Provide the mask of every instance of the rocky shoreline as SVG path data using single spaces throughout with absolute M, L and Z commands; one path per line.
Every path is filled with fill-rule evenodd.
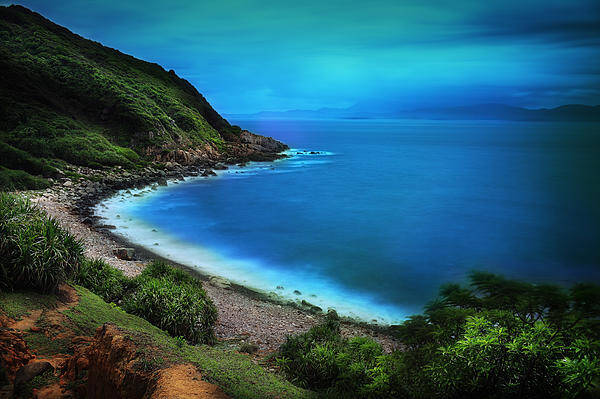
M 183 165 L 175 161 L 168 161 L 134 171 L 116 168 L 101 170 L 70 166 L 65 175 L 54 182 L 53 186 L 32 196 L 32 200 L 84 243 L 87 257 L 101 258 L 130 277 L 139 274 L 149 260 L 160 257 L 145 248 L 135 245 L 112 233 L 113 226 L 103 225 L 99 217 L 94 214 L 94 207 L 100 202 L 120 190 L 167 184 L 167 180 L 182 180 L 191 176 L 213 176 L 215 170 L 228 168 L 227 164 L 244 164 L 248 161 L 270 161 L 284 157 L 280 152 L 288 147 L 273 145 L 265 152 L 249 157 L 247 153 L 239 152 L 235 156 L 224 159 L 195 161 L 190 165 Z M 218 277 L 203 275 L 193 269 L 181 265 L 206 281 L 205 289 L 217 307 L 219 314 L 215 329 L 218 339 L 235 344 L 248 343 L 258 346 L 260 354 L 270 353 L 283 343 L 287 335 L 300 333 L 319 323 L 323 316 L 308 304 L 284 303 L 242 286 L 238 286 Z M 391 351 L 400 345 L 383 327 L 344 319 L 342 323 L 343 335 L 369 335 L 381 343 L 386 351 Z M 115 256 L 115 249 L 134 247 L 135 256 Z

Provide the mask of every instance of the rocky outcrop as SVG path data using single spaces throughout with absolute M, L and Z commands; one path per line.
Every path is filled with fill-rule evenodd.
M 18 332 L 11 331 L 7 327 L 8 323 L 10 320 L 0 314 L 0 372 L 4 374 L 0 379 L 5 379 L 8 381 L 13 381 L 18 371 L 31 360 L 35 357 L 29 350 L 26 343 Z
M 228 137 L 231 143 L 227 146 L 227 154 L 233 162 L 262 161 L 272 161 L 286 156 L 280 153 L 290 148 L 276 139 L 255 134 L 243 129 L 239 134 L 234 137 Z

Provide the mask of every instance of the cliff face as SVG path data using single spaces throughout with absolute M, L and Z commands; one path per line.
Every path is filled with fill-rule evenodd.
M 140 60 L 74 34 L 68 30 L 21 6 L 0 7 L 0 138 L 0 168 L 22 169 L 32 174 L 48 173 L 48 168 L 30 166 L 40 162 L 55 166 L 64 161 L 74 164 L 94 167 L 120 165 L 130 167 L 148 160 L 161 160 L 174 151 L 183 151 L 188 155 L 178 156 L 178 161 L 192 162 L 198 159 L 221 159 L 229 154 L 245 153 L 239 147 L 246 148 L 248 158 L 272 158 L 272 151 L 286 148 L 281 144 L 257 138 L 246 132 L 244 137 L 254 137 L 252 146 L 241 140 L 242 131 L 222 118 L 190 83 L 158 65 Z

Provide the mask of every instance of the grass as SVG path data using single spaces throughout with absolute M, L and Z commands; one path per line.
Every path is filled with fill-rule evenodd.
M 205 378 L 218 385 L 232 397 L 241 399 L 286 398 L 308 398 L 313 397 L 311 392 L 296 387 L 279 376 L 269 373 L 246 356 L 233 351 L 206 345 L 190 345 L 170 336 L 166 333 L 143 319 L 125 312 L 119 308 L 106 303 L 102 299 L 85 288 L 76 286 L 80 299 L 79 305 L 63 312 L 83 334 L 92 334 L 101 325 L 108 322 L 113 323 L 127 332 L 132 340 L 143 348 L 144 360 L 140 366 L 149 367 L 163 366 L 172 363 L 191 362 L 199 368 Z
M 215 338 L 213 328 L 217 315 L 216 308 L 203 290 L 201 281 L 193 277 L 184 271 L 161 261 L 154 261 L 147 266 L 139 277 L 132 279 L 125 276 L 120 272 L 101 260 L 85 260 L 82 265 L 74 280 L 102 297 L 105 301 L 110 302 L 120 303 L 126 311 L 144 318 L 156 326 L 168 332 L 175 337 L 181 337 L 193 343 L 214 343 Z
M 63 339 L 55 337 L 49 337 L 41 332 L 30 332 L 23 336 L 29 348 L 38 356 L 51 356 L 59 354 L 73 354 L 73 346 L 69 339 Z
M 19 320 L 23 317 L 29 315 L 29 311 L 54 307 L 57 301 L 55 296 L 39 294 L 32 292 L 7 292 L 3 293 L 0 293 L 0 310 L 9 317 L 15 320 Z
M 34 206 L 25 198 L 15 195 L 0 192 L 0 257 L 3 261 L 0 265 L 0 290 L 11 290 L 23 288 L 33 289 L 42 292 L 52 292 L 56 290 L 59 284 L 75 273 L 83 259 L 83 249 L 79 241 L 61 227 L 55 219 L 48 217 L 45 213 Z
M 136 283 L 131 279 L 127 278 L 121 271 L 110 266 L 104 261 L 100 259 L 91 260 L 87 258 L 82 264 L 74 280 L 78 284 L 88 288 L 93 292 L 100 296 L 107 302 L 112 302 L 116 303 L 122 299 L 128 291 L 135 287 Z
M 0 165 L 0 191 L 3 190 L 7 191 L 12 190 L 35 190 L 44 189 L 50 186 L 49 180 L 34 176 L 22 170 L 15 170 L 4 167 Z

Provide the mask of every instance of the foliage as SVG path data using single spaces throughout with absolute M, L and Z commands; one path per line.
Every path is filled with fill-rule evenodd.
M 50 183 L 45 179 L 30 175 L 30 174 L 22 170 L 13 170 L 0 166 L 0 191 L 39 189 L 44 189 L 50 186 Z
M 598 286 L 579 284 L 567 291 L 556 286 L 532 284 L 510 280 L 488 273 L 472 273 L 470 287 L 449 284 L 441 289 L 440 298 L 429 305 L 423 315 L 413 316 L 395 329 L 405 348 L 390 354 L 382 354 L 378 345 L 366 338 L 343 340 L 330 321 L 299 336 L 289 338 L 278 352 L 278 362 L 294 382 L 336 397 L 391 398 L 540 398 L 593 397 L 599 395 L 600 371 L 600 290 Z
M 46 292 L 55 291 L 59 284 L 65 281 L 76 272 L 83 259 L 83 251 L 80 242 L 67 232 L 61 228 L 57 221 L 53 219 L 21 197 L 5 193 L 0 193 L 0 260 L 0 290 L 7 290 L 28 288 Z
M 126 298 L 123 306 L 126 311 L 140 316 L 174 336 L 181 336 L 193 343 L 213 343 L 215 338 L 213 328 L 217 315 L 216 309 L 201 286 L 201 283 L 183 272 L 168 266 L 172 270 L 157 278 L 151 276 L 153 272 L 142 274 L 139 279 L 139 285 L 133 294 Z M 152 265 L 162 265 L 158 267 L 148 266 L 153 270 L 160 268 L 165 270 L 162 263 L 156 262 Z
M 201 281 L 182 270 L 174 267 L 163 261 L 154 261 L 148 264 L 139 277 L 133 279 L 124 276 L 122 272 L 113 268 L 101 260 L 86 260 L 82 265 L 74 281 L 91 290 L 108 302 L 122 303 L 123 309 L 128 312 L 144 318 L 158 327 L 168 332 L 175 337 L 180 336 L 193 343 L 214 343 L 214 337 L 213 326 L 216 320 L 216 309 L 202 287 Z
M 135 288 L 136 284 L 133 280 L 128 278 L 119 270 L 112 267 L 102 260 L 98 259 L 92 260 L 86 259 L 82 264 L 74 280 L 78 284 L 84 286 L 103 298 L 107 302 L 119 302 L 129 290 Z

